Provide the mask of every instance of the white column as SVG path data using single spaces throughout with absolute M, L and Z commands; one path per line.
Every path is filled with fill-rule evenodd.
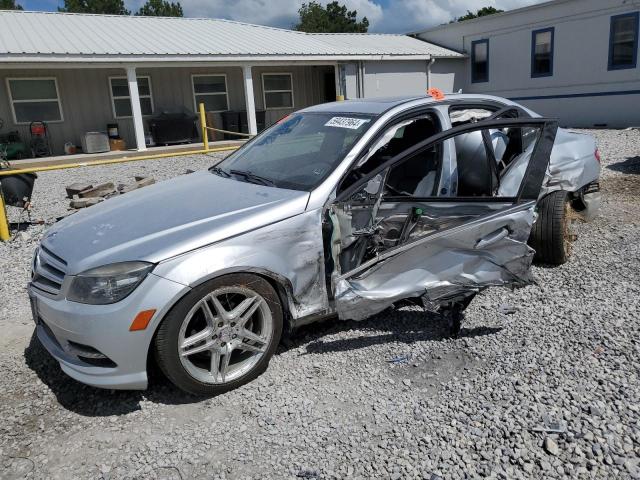
M 136 68 L 132 66 L 126 67 L 128 85 L 135 133 L 137 151 L 145 151 L 146 149 L 144 127 L 142 114 L 139 95 L 138 84 L 136 74 Z
M 431 88 L 432 86 L 432 81 L 431 68 L 434 63 L 435 63 L 436 59 L 437 58 L 431 58 L 427 63 L 427 89 Z
M 336 101 L 345 99 L 344 93 L 342 87 L 341 75 L 340 70 L 340 65 L 335 63 L 334 68 L 334 79 L 335 81 Z
M 252 69 L 250 65 L 243 65 L 243 71 L 244 81 L 245 99 L 247 115 L 247 119 L 249 134 L 256 135 L 257 133 L 257 126 L 255 104 L 253 84 L 252 73 Z

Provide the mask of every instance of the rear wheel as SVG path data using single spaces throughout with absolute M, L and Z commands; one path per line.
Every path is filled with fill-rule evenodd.
M 176 386 L 190 393 L 201 395 L 215 395 L 238 387 L 254 379 L 265 370 L 279 342 L 282 333 L 283 317 L 278 295 L 270 284 L 263 278 L 247 274 L 231 274 L 210 281 L 190 292 L 167 316 L 158 329 L 155 342 L 155 355 L 161 370 Z
M 536 252 L 534 259 L 539 263 L 554 265 L 561 265 L 568 260 L 572 252 L 572 245 L 576 238 L 574 231 L 574 224 L 577 218 L 577 214 L 572 208 L 568 193 L 564 191 L 554 191 L 538 202 L 538 218 L 533 226 L 529 242 Z

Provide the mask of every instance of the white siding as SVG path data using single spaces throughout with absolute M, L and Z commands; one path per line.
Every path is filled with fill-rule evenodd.
M 427 87 L 426 73 L 427 61 L 388 61 L 386 62 L 365 62 L 364 67 L 365 74 L 364 89 L 364 96 L 367 98 L 412 95 L 425 95 Z
M 350 63 L 345 65 L 346 84 L 346 88 L 345 99 L 354 99 L 358 98 L 358 67 L 356 63 Z
M 608 71 L 610 19 L 612 15 L 640 11 L 640 4 L 623 0 L 563 0 L 548 4 L 530 7 L 518 11 L 446 26 L 421 33 L 419 37 L 446 47 L 470 52 L 472 41 L 489 38 L 489 81 L 484 83 L 471 83 L 470 58 L 458 61 L 465 64 L 464 74 L 455 70 L 455 87 L 462 88 L 465 93 L 486 93 L 514 99 L 547 116 L 560 118 L 562 123 L 574 126 L 591 126 L 601 124 L 617 127 L 640 125 L 640 109 L 631 106 L 640 104 L 640 95 L 631 93 L 640 91 L 640 61 L 635 69 Z M 547 27 L 555 27 L 553 76 L 531 78 L 531 31 Z M 600 95 L 611 92 L 624 92 L 624 95 Z M 528 97 L 551 97 L 544 99 L 532 99 Z
M 438 88 L 446 93 L 455 93 L 464 88 L 464 80 L 466 73 L 466 67 L 463 60 L 455 59 L 437 59 L 431 67 L 431 83 L 430 87 Z
M 358 62 L 345 64 L 346 82 L 346 99 L 385 97 L 395 96 L 418 95 L 426 94 L 427 84 L 427 61 L 417 60 L 415 61 L 397 61 L 363 62 L 364 77 L 363 86 L 363 92 L 359 91 L 358 84 Z

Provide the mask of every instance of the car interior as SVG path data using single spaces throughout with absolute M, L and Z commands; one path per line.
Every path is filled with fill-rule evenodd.
M 512 205 L 523 179 L 539 133 L 539 128 L 515 127 L 506 129 L 480 129 L 453 137 L 457 166 L 457 191 L 452 195 L 443 195 L 437 190 L 442 168 L 443 142 L 417 152 L 379 174 L 380 189 L 376 192 L 363 190 L 351 198 L 347 209 L 336 211 L 340 225 L 340 269 L 345 273 L 386 250 L 461 224 L 475 218 L 495 212 Z M 403 123 L 390 135 L 385 135 L 389 140 L 366 157 L 358 170 L 370 172 L 395 156 L 438 132 L 439 127 L 428 115 Z

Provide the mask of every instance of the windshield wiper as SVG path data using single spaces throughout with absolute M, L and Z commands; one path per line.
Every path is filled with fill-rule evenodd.
M 231 176 L 229 173 L 221 169 L 220 167 L 214 166 L 209 169 L 209 171 L 220 176 L 222 176 L 226 178 L 230 178 Z
M 241 176 L 245 178 L 248 182 L 268 186 L 275 186 L 275 183 L 271 180 L 267 178 L 260 176 L 248 171 L 236 170 L 233 169 L 229 171 L 231 174 Z

